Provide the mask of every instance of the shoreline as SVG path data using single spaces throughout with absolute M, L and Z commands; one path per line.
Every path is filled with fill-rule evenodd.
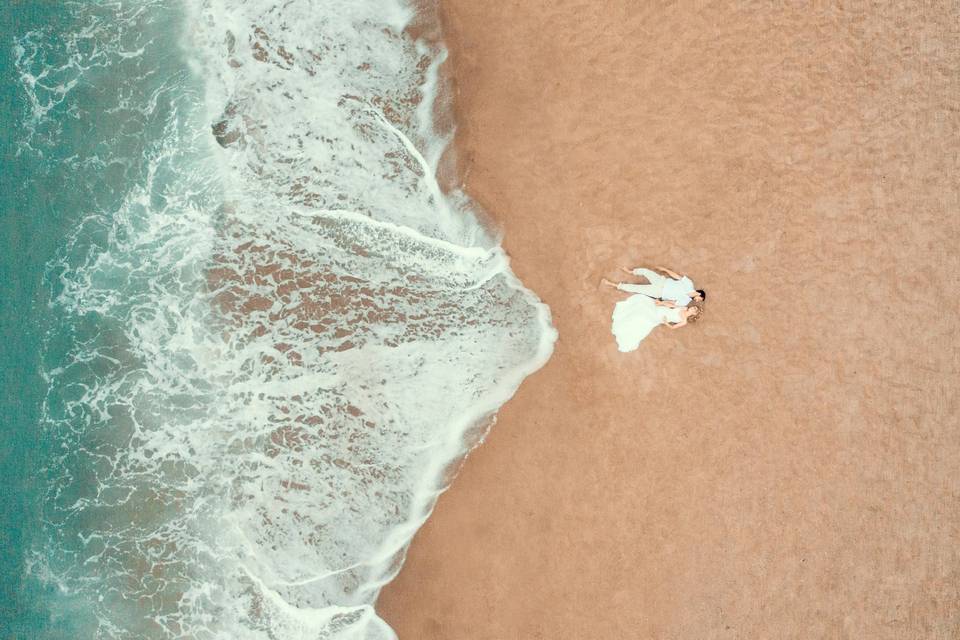
M 943 344 L 956 344 L 958 303 L 941 295 L 960 286 L 957 160 L 950 144 L 960 131 L 956 109 L 960 55 L 939 43 L 957 42 L 957 15 L 879 7 L 870 12 L 711 9 L 683 14 L 613 2 L 599 6 L 535 0 L 523 8 L 446 0 L 440 9 L 455 82 L 456 156 L 467 192 L 500 224 L 514 274 L 549 305 L 560 336 L 550 361 L 524 381 L 416 537 L 400 574 L 382 593 L 376 609 L 402 638 L 799 637 L 949 637 L 960 631 L 960 512 L 958 360 Z M 599 290 L 599 278 L 636 264 L 661 264 L 688 274 L 709 293 L 704 320 L 677 332 L 654 331 L 634 353 L 617 353 L 608 325 L 616 295 Z M 932 299 L 946 308 L 931 314 Z

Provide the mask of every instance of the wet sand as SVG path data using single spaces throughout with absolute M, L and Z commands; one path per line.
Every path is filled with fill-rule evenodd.
M 405 568 L 377 606 L 402 639 L 837 638 L 960 638 L 960 212 L 960 11 L 955 4 L 796 5 L 738 8 L 727 2 L 693 11 L 632 1 L 529 0 L 525 2 L 444 0 L 444 18 L 457 88 L 459 158 L 469 192 L 501 223 L 516 273 L 551 306 L 560 337 L 553 360 L 525 382 L 413 543 Z M 657 330 L 635 353 L 618 354 L 608 325 L 616 294 L 598 287 L 599 279 L 632 264 L 662 264 L 690 274 L 709 294 L 704 321 L 677 331 Z

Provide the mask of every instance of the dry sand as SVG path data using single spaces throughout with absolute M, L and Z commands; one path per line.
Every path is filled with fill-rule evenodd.
M 721 2 L 694 10 L 632 0 L 446 0 L 444 20 L 458 86 L 458 147 L 468 189 L 501 224 L 516 273 L 552 307 L 560 338 L 553 360 L 524 384 L 413 543 L 405 569 L 382 596 L 378 608 L 403 639 L 838 638 L 960 638 L 960 304 L 960 187 L 960 9 L 955 3 L 850 5 L 755 3 L 748 9 Z M 710 294 L 703 322 L 675 332 L 659 329 L 632 354 L 617 353 L 608 322 L 617 294 L 598 288 L 599 278 L 633 264 L 663 264 L 690 274 Z

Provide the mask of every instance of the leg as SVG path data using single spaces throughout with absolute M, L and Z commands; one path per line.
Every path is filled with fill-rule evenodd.
M 615 286 L 618 289 L 625 292 L 643 294 L 655 298 L 659 298 L 662 291 L 662 286 L 658 287 L 654 284 L 640 284 L 620 283 Z
M 637 276 L 646 278 L 652 285 L 658 283 L 662 286 L 664 279 L 663 275 L 647 268 L 638 267 L 630 272 Z
M 635 274 L 635 270 L 625 267 L 621 266 L 620 269 L 622 272 L 630 276 L 638 277 L 646 281 L 640 284 L 650 284 L 651 280 L 643 275 L 639 275 Z
M 649 284 L 634 284 L 622 283 L 617 286 L 620 290 L 632 293 L 640 293 L 655 298 L 661 298 L 664 285 L 664 277 L 651 270 L 644 268 L 636 268 L 631 272 L 636 276 L 645 278 Z

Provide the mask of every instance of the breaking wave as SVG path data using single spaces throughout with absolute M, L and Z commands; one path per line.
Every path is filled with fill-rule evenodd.
M 399 570 L 407 545 L 470 448 L 482 439 L 497 410 L 550 355 L 555 336 L 547 308 L 511 274 L 506 255 L 451 171 L 449 89 L 440 68 L 446 55 L 431 8 L 393 0 L 225 0 L 105 2 L 66 4 L 75 16 L 70 31 L 42 30 L 23 34 L 13 46 L 25 102 L 20 150 L 44 158 L 76 197 L 76 225 L 48 272 L 57 324 L 48 334 L 44 372 L 49 384 L 43 431 L 50 442 L 42 544 L 31 557 L 31 571 L 59 587 L 60 610 L 74 616 L 88 638 L 394 638 L 373 608 L 378 592 Z

